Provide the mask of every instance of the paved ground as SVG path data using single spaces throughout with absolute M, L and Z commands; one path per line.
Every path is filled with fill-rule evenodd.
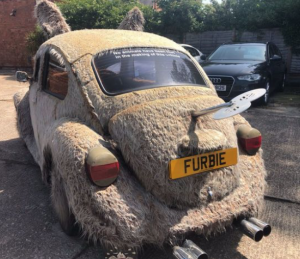
M 61 230 L 51 208 L 49 191 L 41 182 L 40 171 L 18 135 L 15 125 L 15 113 L 12 99 L 12 95 L 21 88 L 28 87 L 27 84 L 15 82 L 13 76 L 7 75 L 0 75 L 0 258 L 37 258 L 100 259 L 104 258 L 101 248 L 78 238 L 69 238 Z M 299 89 L 290 89 L 286 94 L 273 96 L 272 102 L 268 108 L 253 108 L 243 115 L 255 126 L 260 129 L 263 135 L 263 143 L 265 162 L 269 175 L 267 179 L 269 186 L 266 192 L 266 199 L 264 208 L 260 216 L 263 220 L 268 221 L 273 227 L 273 231 L 270 237 L 264 239 L 257 244 L 234 229 L 229 229 L 227 233 L 206 240 L 198 237 L 191 237 L 209 254 L 211 259 L 250 259 L 254 258 L 271 259 L 300 259 L 300 169 L 300 137 L 300 95 L 295 95 Z M 146 259 L 172 259 L 169 248 L 162 250 L 146 248 L 141 258 Z

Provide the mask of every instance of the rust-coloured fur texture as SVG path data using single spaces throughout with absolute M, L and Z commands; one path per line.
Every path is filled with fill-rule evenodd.
M 44 67 L 44 57 L 47 52 L 63 64 L 68 72 L 68 93 L 63 100 L 57 98 L 44 92 L 42 88 L 43 74 L 41 69 L 37 80 L 31 83 L 29 93 L 15 96 L 15 102 L 21 134 L 42 171 L 44 180 L 48 178 L 49 172 L 54 171 L 57 182 L 63 182 L 70 208 L 86 236 L 107 246 L 128 247 L 138 248 L 147 243 L 161 246 L 165 243 L 176 244 L 189 233 L 208 235 L 223 231 L 236 217 L 256 214 L 262 201 L 265 184 L 264 178 L 266 174 L 262 158 L 262 150 L 254 156 L 249 156 L 240 147 L 237 165 L 207 172 L 176 180 L 170 180 L 168 176 L 168 165 L 170 160 L 192 155 L 234 147 L 238 147 L 236 132 L 238 126 L 249 123 L 240 115 L 218 121 L 213 120 L 210 114 L 194 120 L 191 115 L 193 111 L 204 109 L 224 102 L 217 95 L 215 89 L 198 63 L 183 49 L 172 41 L 159 36 L 145 33 L 122 30 L 86 30 L 60 35 L 43 44 L 36 55 L 40 60 L 40 68 Z M 108 97 L 101 89 L 91 65 L 93 57 L 99 53 L 111 49 L 135 47 L 165 48 L 185 53 L 191 58 L 205 82 L 202 86 L 185 85 L 153 88 Z M 92 184 L 86 171 L 85 160 L 90 149 L 98 145 L 103 145 L 115 155 L 120 163 L 120 173 L 116 182 L 105 188 L 100 188 Z M 209 196 L 208 190 L 213 191 L 213 196 Z M 24 120 L 18 117 L 24 116 Z
M 43 30 L 44 34 L 48 39 L 60 34 L 65 33 L 71 31 L 70 27 L 69 27 L 56 4 L 53 3 L 47 0 L 38 0 L 35 9 L 35 14 L 38 23 Z
M 124 19 L 119 26 L 118 30 L 119 29 L 128 30 L 139 31 L 143 31 L 144 27 L 145 21 L 143 14 L 138 7 L 134 7 L 133 9 L 129 11 Z

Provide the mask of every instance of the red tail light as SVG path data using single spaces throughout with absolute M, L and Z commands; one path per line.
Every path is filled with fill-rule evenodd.
M 88 171 L 91 178 L 93 182 L 97 183 L 98 182 L 108 181 L 112 180 L 112 182 L 117 178 L 119 171 L 119 163 L 117 162 L 113 163 L 104 165 L 90 166 L 88 164 Z
M 237 136 L 240 144 L 245 151 L 250 155 L 255 155 L 261 146 L 262 140 L 261 134 L 257 129 L 253 128 L 250 127 L 246 125 L 243 125 L 239 127 L 237 131 Z
M 93 183 L 101 187 L 106 187 L 113 183 L 116 179 L 119 173 L 119 163 L 114 155 L 108 150 L 102 146 L 98 146 L 90 150 L 89 154 L 88 154 L 86 166 L 88 174 Z
M 260 136 L 257 137 L 248 139 L 241 138 L 239 139 L 240 143 L 245 151 L 248 151 L 254 149 L 259 149 L 261 146 L 262 141 L 262 137 Z

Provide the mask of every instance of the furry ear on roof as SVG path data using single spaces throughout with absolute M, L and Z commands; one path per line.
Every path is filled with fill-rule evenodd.
M 138 7 L 135 7 L 129 11 L 124 19 L 119 26 L 118 29 L 126 30 L 143 31 L 144 27 L 145 21 L 143 14 L 141 11 Z
M 49 39 L 57 35 L 62 34 L 68 32 L 72 31 L 71 30 L 70 26 L 66 23 L 65 19 L 56 4 L 53 3 L 47 0 L 38 0 L 36 1 L 35 12 L 35 17 L 37 18 L 37 22 L 43 30 L 43 31 L 48 40 Z

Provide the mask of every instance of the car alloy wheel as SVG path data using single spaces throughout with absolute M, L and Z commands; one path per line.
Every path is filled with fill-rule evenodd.
M 269 79 L 266 83 L 265 87 L 266 91 L 265 95 L 262 97 L 261 96 L 261 101 L 262 105 L 267 105 L 269 102 L 270 90 L 270 86 Z

